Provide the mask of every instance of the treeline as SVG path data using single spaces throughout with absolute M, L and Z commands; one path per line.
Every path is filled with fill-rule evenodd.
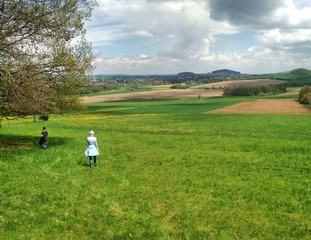
M 189 88 L 189 85 L 185 84 L 175 84 L 170 87 L 172 89 L 185 89 Z
M 311 102 L 311 88 L 310 86 L 306 86 L 302 88 L 301 88 L 299 92 L 299 96 L 298 99 L 301 104 L 310 104 Z
M 84 94 L 99 93 L 98 92 L 108 91 L 116 89 L 120 88 L 119 87 L 119 86 L 115 84 L 109 84 L 105 85 L 98 85 L 84 86 L 81 92 L 82 96 Z
M 227 87 L 225 87 L 224 91 L 224 95 L 237 96 L 251 96 L 264 95 L 268 95 L 282 93 L 286 92 L 286 86 L 283 84 L 275 84 L 273 85 L 259 85 L 255 86 L 251 85 L 235 85 Z

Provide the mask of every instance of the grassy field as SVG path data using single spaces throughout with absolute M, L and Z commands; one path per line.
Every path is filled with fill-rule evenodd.
M 112 90 L 102 91 L 94 93 L 88 94 L 83 94 L 83 96 L 96 96 L 105 95 L 116 94 L 129 93 L 140 92 L 151 91 L 153 90 L 153 86 L 145 85 L 141 85 L 133 86 L 130 85 L 126 86 L 121 86 L 117 88 Z M 170 87 L 165 87 L 168 88 Z
M 32 118 L 3 122 L 0 131 L 0 195 L 0 239 L 310 239 L 311 233 L 311 143 L 311 115 L 247 115 L 239 114 L 231 115 L 201 114 L 207 111 L 250 99 L 243 97 L 221 97 L 209 99 L 107 102 L 89 105 L 87 113 L 75 115 L 51 115 L 47 122 L 32 122 Z M 98 159 L 98 167 L 90 168 L 84 154 L 85 139 L 90 130 L 94 130 L 98 140 L 101 154 Z M 48 150 L 40 149 L 37 143 L 43 125 L 49 132 Z
M 301 74 L 283 73 L 278 73 L 276 74 L 269 74 L 265 75 L 265 77 L 279 79 L 287 80 L 289 81 L 287 85 L 289 86 L 294 85 L 298 86 L 305 85 L 311 85 L 311 75 L 309 74 Z

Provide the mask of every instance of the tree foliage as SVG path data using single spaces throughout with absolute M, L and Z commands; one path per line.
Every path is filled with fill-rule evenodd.
M 299 92 L 298 101 L 303 104 L 310 104 L 311 102 L 311 88 L 310 86 L 306 86 L 302 88 L 301 88 Z
M 173 89 L 185 89 L 189 88 L 189 85 L 185 84 L 173 84 L 173 86 L 172 84 L 170 88 Z
M 96 4 L 95 0 L 1 0 L 0 5 L 0 115 L 7 116 L 21 117 L 27 115 L 44 114 L 52 112 L 60 112 L 75 109 L 80 106 L 78 95 L 86 75 L 92 68 L 91 44 L 85 40 L 84 21 L 90 18 L 92 9 Z

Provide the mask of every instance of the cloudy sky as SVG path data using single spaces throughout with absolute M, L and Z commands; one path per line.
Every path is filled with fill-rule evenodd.
M 185 71 L 189 71 L 197 73 L 205 73 L 224 68 L 247 73 L 265 73 L 286 71 L 301 67 L 311 69 L 311 0 L 306 0 L 98 0 L 99 4 L 93 11 L 92 21 L 86 23 L 87 39 L 92 42 L 93 50 L 96 57 L 94 74 L 174 74 Z

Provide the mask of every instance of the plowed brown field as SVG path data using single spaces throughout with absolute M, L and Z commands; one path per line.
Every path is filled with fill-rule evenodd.
M 213 110 L 205 113 L 211 114 L 213 113 L 232 114 L 311 114 L 311 109 L 305 107 L 294 100 L 281 100 L 258 100 L 254 102 L 246 102 L 237 104 L 219 109 Z
M 120 94 L 103 95 L 99 96 L 86 97 L 82 97 L 81 100 L 82 102 L 87 103 L 103 102 L 112 101 L 136 99 L 176 99 L 197 98 L 199 97 L 204 98 L 219 96 L 223 95 L 223 90 L 217 90 L 195 89 L 168 89 L 166 90 L 158 90 L 143 92 L 139 92 Z
M 144 92 L 139 92 L 120 94 L 103 95 L 88 97 L 82 97 L 81 100 L 84 103 L 90 103 L 114 101 L 141 99 L 171 99 L 202 98 L 206 98 L 218 96 L 222 96 L 224 91 L 220 90 L 195 88 L 190 89 L 174 89 L 156 90 Z M 254 102 L 246 102 L 237 104 L 223 108 L 210 111 L 205 113 L 211 114 L 213 113 L 236 114 L 311 114 L 311 109 L 305 107 L 294 100 L 286 99 L 279 99 L 275 100 L 258 100 Z M 270 83 L 274 83 L 274 84 L 283 82 L 284 81 L 262 79 L 258 80 L 236 81 L 226 81 L 217 83 L 213 83 L 215 88 L 227 86 L 234 84 L 245 84 L 246 82 L 249 84 L 256 84 L 265 82 L 265 84 Z M 297 91 L 283 94 L 286 95 L 298 95 L 298 89 Z M 206 87 L 211 87 L 212 83 L 208 85 L 203 85 Z
M 123 100 L 144 99 L 174 99 L 197 98 L 199 97 L 204 98 L 219 96 L 223 95 L 223 90 L 207 89 L 205 88 L 222 88 L 226 86 L 235 85 L 250 85 L 273 84 L 279 84 L 285 82 L 285 81 L 269 79 L 256 79 L 254 80 L 241 80 L 225 81 L 207 84 L 198 86 L 188 89 L 160 89 L 158 88 L 168 87 L 171 85 L 155 87 L 156 90 L 144 92 L 139 92 L 120 94 L 103 95 L 99 96 L 86 97 L 82 97 L 81 100 L 84 103 L 89 103 L 102 102 Z

